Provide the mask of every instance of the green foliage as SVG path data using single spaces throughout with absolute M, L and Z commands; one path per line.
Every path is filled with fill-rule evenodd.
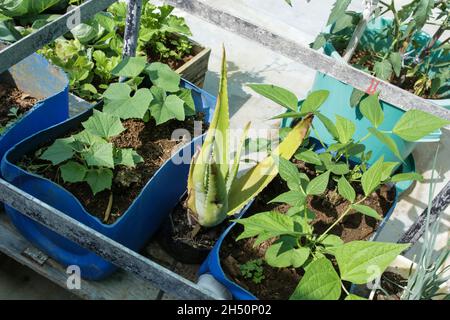
M 378 7 L 371 18 L 375 16 L 385 16 L 393 20 L 384 28 L 378 36 L 372 36 L 371 41 L 362 46 L 356 48 L 368 51 L 366 55 L 354 56 L 354 66 L 380 78 L 391 82 L 407 90 L 413 90 L 415 94 L 427 98 L 441 99 L 449 97 L 448 80 L 450 72 L 448 59 L 449 49 L 448 38 L 439 43 L 439 38 L 449 30 L 449 1 L 421 0 L 411 0 L 399 9 L 395 1 L 379 1 Z M 321 48 L 328 42 L 332 43 L 338 50 L 345 51 L 353 33 L 358 31 L 357 25 L 361 23 L 362 13 L 355 13 L 347 10 L 351 0 L 337 0 L 330 14 L 327 24 L 331 28 L 329 33 L 320 33 L 315 41 L 311 46 L 315 49 Z M 422 32 L 426 24 L 431 24 L 437 26 L 436 30 L 424 44 Z M 382 48 L 374 44 L 378 42 L 383 43 L 387 38 L 387 44 Z M 374 63 L 368 64 L 368 59 Z
M 239 266 L 242 276 L 247 279 L 251 279 L 255 284 L 260 284 L 265 278 L 264 273 L 263 275 L 264 270 L 262 266 L 264 260 L 260 259 L 254 259 L 256 260 L 251 260 L 246 263 Z

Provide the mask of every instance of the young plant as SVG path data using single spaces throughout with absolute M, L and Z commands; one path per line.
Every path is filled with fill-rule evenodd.
M 117 167 L 123 166 L 132 168 L 144 160 L 135 150 L 128 148 L 118 148 L 112 141 L 125 130 L 121 120 L 132 119 L 139 119 L 147 123 L 152 117 L 157 126 L 173 119 L 183 121 L 187 115 L 195 114 L 195 109 L 190 90 L 180 88 L 180 76 L 173 71 L 167 66 L 160 63 L 147 64 L 144 58 L 126 58 L 112 71 L 115 76 L 122 76 L 128 79 L 126 83 L 112 83 L 104 93 L 104 104 L 102 110 L 94 110 L 92 116 L 82 123 L 84 130 L 66 138 L 58 139 L 50 146 L 40 152 L 40 159 L 50 161 L 53 166 L 57 166 L 63 180 L 67 183 L 87 182 L 90 187 L 94 196 L 101 191 L 111 189 L 113 180 L 127 187 L 127 181 L 123 178 L 114 179 Z M 154 85 L 150 89 L 137 87 L 145 78 Z
M 241 265 L 239 267 L 241 273 L 244 278 L 249 279 L 256 284 L 260 284 L 265 278 L 264 273 L 263 275 L 264 270 L 262 266 L 264 260 L 260 259 L 255 259 Z
M 313 117 L 310 113 L 298 123 L 274 151 L 272 155 L 266 158 L 240 177 L 236 178 L 239 166 L 241 151 L 249 126 L 247 125 L 231 166 L 229 164 L 229 113 L 226 58 L 224 49 L 222 61 L 221 78 L 217 102 L 212 121 L 201 150 L 194 155 L 191 163 L 188 180 L 188 197 L 186 202 L 189 222 L 193 220 L 204 227 L 213 227 L 224 221 L 227 216 L 236 213 L 249 201 L 266 187 L 278 172 L 275 160 L 276 156 L 290 158 L 301 144 L 309 129 Z
M 330 15 L 327 24 L 330 28 L 330 32 L 320 34 L 313 45 L 316 49 L 320 48 L 327 42 L 332 43 L 338 50 L 343 52 L 344 60 L 348 61 L 353 57 L 352 63 L 357 67 L 382 79 L 408 90 L 413 90 L 416 95 L 429 98 L 442 99 L 448 97 L 449 62 L 447 58 L 449 53 L 449 38 L 439 42 L 439 40 L 449 28 L 449 6 L 448 1 L 431 1 L 413 0 L 397 11 L 394 1 L 387 2 L 383 1 L 365 0 L 366 7 L 362 15 L 346 11 L 351 1 L 347 0 L 337 0 Z M 371 42 L 362 47 L 358 45 L 366 26 L 368 21 L 381 12 L 384 15 L 393 16 L 392 20 Z M 421 40 L 421 32 L 426 24 L 439 25 L 436 31 L 425 44 Z M 389 38 L 388 45 L 382 48 L 376 44 L 387 37 Z M 363 50 L 359 52 L 354 50 Z

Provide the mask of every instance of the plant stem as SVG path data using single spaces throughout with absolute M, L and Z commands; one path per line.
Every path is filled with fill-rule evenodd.
M 343 283 L 342 282 L 341 280 L 341 286 L 343 290 L 346 294 L 347 296 L 350 295 L 350 294 L 346 288 L 345 287 Z
M 113 201 L 113 194 L 111 191 L 108 203 L 106 210 L 104 214 L 104 223 L 107 223 L 109 219 L 112 207 Z
M 364 197 L 358 201 L 349 205 L 343 214 L 323 233 L 322 234 L 318 239 L 317 242 L 321 242 L 325 237 L 336 225 L 342 221 L 345 216 L 349 213 L 352 208 L 352 205 L 357 204 L 359 204 L 364 201 L 367 197 L 366 195 L 365 197 Z

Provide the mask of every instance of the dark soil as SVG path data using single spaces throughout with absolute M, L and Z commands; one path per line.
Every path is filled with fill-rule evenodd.
M 188 130 L 193 137 L 194 129 L 194 121 L 203 121 L 203 114 L 199 113 L 195 116 L 190 117 L 183 121 L 171 120 L 164 124 L 157 126 L 153 119 L 146 123 L 140 120 L 131 119 L 123 121 L 123 126 L 127 129 L 111 141 L 116 147 L 125 148 L 134 148 L 145 160 L 134 168 L 118 167 L 114 168 L 114 179 L 111 191 L 107 190 L 97 193 L 94 197 L 88 184 L 84 182 L 80 183 L 64 183 L 57 167 L 52 166 L 40 174 L 64 187 L 74 195 L 82 204 L 89 213 L 103 220 L 111 192 L 113 195 L 113 202 L 110 217 L 105 223 L 112 224 L 123 215 L 142 190 L 148 181 L 161 166 L 166 161 L 172 156 L 172 151 L 176 150 L 184 142 L 179 140 L 171 140 L 171 135 L 175 129 L 183 128 Z M 30 162 L 35 165 L 39 163 L 31 153 L 19 164 L 25 168 L 29 167 Z M 81 126 L 80 129 L 70 133 L 69 136 L 82 130 Z M 43 147 L 50 146 L 52 142 Z
M 400 300 L 401 296 L 403 292 L 403 288 L 407 286 L 407 279 L 405 279 L 400 275 L 396 273 L 387 271 L 382 274 L 380 285 L 385 292 L 381 290 L 377 290 L 375 293 L 374 300 Z
M 357 50 L 354 54 L 350 60 L 350 65 L 360 65 L 365 67 L 372 71 L 374 67 L 375 61 L 375 52 L 368 50 Z M 414 85 L 418 78 L 410 77 L 406 77 L 405 74 L 401 74 L 397 77 L 394 73 L 391 78 L 392 79 L 388 79 L 390 83 L 414 94 Z M 442 97 L 438 97 L 430 94 L 429 90 L 423 93 L 420 97 L 427 99 L 442 99 Z M 338 50 L 342 57 L 344 50 Z
M 33 107 L 36 103 L 37 99 L 23 92 L 14 86 L 8 86 L 0 83 L 0 126 L 2 127 L 6 125 L 11 121 L 15 119 L 15 117 L 9 115 L 11 108 L 17 108 L 18 110 L 17 115 L 19 116 L 25 113 Z
M 303 274 L 302 269 L 286 268 L 274 268 L 263 262 L 263 267 L 265 279 L 260 284 L 256 284 L 249 279 L 244 278 L 239 270 L 239 266 L 252 260 L 264 258 L 265 252 L 275 239 L 267 241 L 256 247 L 253 247 L 254 239 L 246 239 L 235 242 L 236 237 L 243 231 L 242 225 L 236 225 L 226 238 L 222 246 L 221 255 L 222 266 L 227 276 L 244 288 L 251 292 L 260 299 L 286 300 L 291 296 Z M 308 201 L 308 207 L 314 212 L 316 216 L 312 223 L 315 233 L 319 234 L 325 231 L 346 209 L 348 202 L 337 194 L 334 190 L 334 182 L 331 180 L 325 195 L 311 197 Z M 357 213 L 351 213 L 329 233 L 340 236 L 345 243 L 356 240 L 368 240 L 380 223 L 373 218 Z M 290 206 L 285 204 L 268 204 L 266 203 L 282 193 L 289 190 L 286 184 L 281 178 L 277 177 L 256 199 L 246 215 L 247 216 L 261 212 L 273 210 L 286 213 Z M 371 207 L 383 216 L 387 213 L 395 198 L 395 190 L 387 186 L 383 186 L 380 190 L 372 194 L 367 200 L 362 203 Z M 303 162 L 294 160 L 299 169 L 311 177 L 315 175 L 311 168 Z M 360 200 L 363 192 L 354 186 Z

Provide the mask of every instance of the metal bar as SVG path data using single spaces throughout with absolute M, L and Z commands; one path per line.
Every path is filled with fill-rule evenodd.
M 19 211 L 23 214 L 72 241 L 93 252 L 121 268 L 134 274 L 150 282 L 157 287 L 169 294 L 184 299 L 216 299 L 213 293 L 193 283 L 173 272 L 118 243 L 96 231 L 82 224 L 36 198 L 26 193 L 2 179 L 0 179 L 0 201 L 10 206 Z
M 140 24 L 141 13 L 142 9 L 142 0 L 129 0 L 128 5 L 125 31 L 124 36 L 124 42 L 123 57 L 134 57 L 136 54 Z
M 105 9 L 118 0 L 91 0 L 84 3 L 78 7 L 71 10 L 59 18 L 13 44 L 0 51 L 0 73 L 5 71 L 15 64 L 19 62 L 47 44 L 51 42 L 60 36 L 63 35 L 82 22 L 92 18 L 96 13 Z
M 430 218 L 430 224 L 434 223 L 438 218 L 446 209 L 450 203 L 450 183 L 449 181 L 432 201 L 431 205 Z M 428 207 L 423 210 L 423 211 L 419 217 L 415 222 L 401 237 L 397 242 L 400 243 L 407 243 L 416 244 L 423 235 L 425 231 L 425 225 Z M 411 245 L 406 252 L 413 246 Z
M 185 11 L 191 14 L 199 17 L 217 26 L 259 43 L 268 48 L 327 75 L 331 76 L 364 92 L 377 87 L 380 94 L 381 99 L 405 110 L 419 109 L 445 119 L 450 120 L 450 111 L 391 84 L 368 74 L 345 63 L 325 55 L 306 46 L 286 39 L 278 35 L 238 17 L 236 17 L 228 13 L 218 10 L 203 2 L 198 0 L 166 0 L 165 2 Z

